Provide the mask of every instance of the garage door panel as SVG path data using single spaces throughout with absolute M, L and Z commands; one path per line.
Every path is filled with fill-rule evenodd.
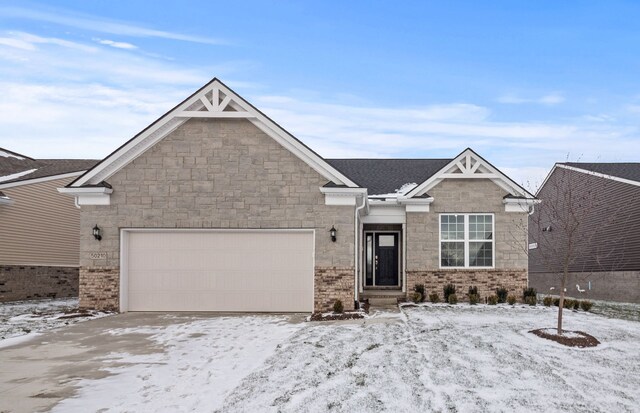
M 130 311 L 258 311 L 262 312 L 311 311 L 313 306 L 313 232 L 268 231 L 202 232 L 168 230 L 160 232 L 131 232 L 128 236 L 128 305 Z

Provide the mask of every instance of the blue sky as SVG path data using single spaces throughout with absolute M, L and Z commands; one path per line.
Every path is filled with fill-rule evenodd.
M 0 146 L 36 157 L 103 157 L 215 75 L 325 157 L 452 157 L 469 145 L 521 183 L 537 183 L 556 160 L 611 161 L 640 161 L 640 2 L 634 1 L 496 1 L 384 2 L 192 1 L 188 3 L 127 1 L 92 2 L 63 0 L 47 3 L 0 1 Z

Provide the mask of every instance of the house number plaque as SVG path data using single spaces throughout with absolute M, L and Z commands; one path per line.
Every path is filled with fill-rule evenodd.
M 107 253 L 105 252 L 93 252 L 95 253 L 90 253 L 90 258 L 95 260 L 98 259 L 106 259 L 107 257 Z

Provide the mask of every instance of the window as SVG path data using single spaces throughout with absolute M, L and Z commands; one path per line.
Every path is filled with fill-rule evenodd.
M 440 267 L 493 267 L 494 245 L 494 223 L 492 214 L 441 214 L 440 219 Z

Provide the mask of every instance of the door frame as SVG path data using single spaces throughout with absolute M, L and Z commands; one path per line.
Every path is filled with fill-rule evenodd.
M 227 233 L 292 233 L 299 232 L 312 234 L 312 263 L 311 268 L 312 286 L 311 293 L 312 295 L 310 312 L 314 313 L 315 293 L 315 266 L 316 244 L 316 229 L 295 229 L 297 228 L 289 229 L 285 228 L 271 229 L 228 229 L 206 228 L 159 228 L 120 228 L 120 245 L 119 250 L 120 254 L 119 265 L 119 310 L 121 313 L 128 312 L 128 257 L 129 237 L 131 233 L 152 232 L 167 233 L 184 232 Z
M 362 259 L 363 289 L 390 288 L 402 288 L 403 282 L 402 262 L 404 254 L 403 251 L 403 231 L 399 230 L 363 230 L 363 255 Z M 366 285 L 366 262 L 367 258 L 366 239 L 368 235 L 373 235 L 373 242 L 372 251 L 375 255 L 375 244 L 376 234 L 397 234 L 397 238 L 398 270 L 397 274 L 398 282 L 396 286 L 380 286 L 376 285 L 376 269 L 374 264 L 373 268 L 373 272 L 372 276 L 373 280 L 373 285 Z

